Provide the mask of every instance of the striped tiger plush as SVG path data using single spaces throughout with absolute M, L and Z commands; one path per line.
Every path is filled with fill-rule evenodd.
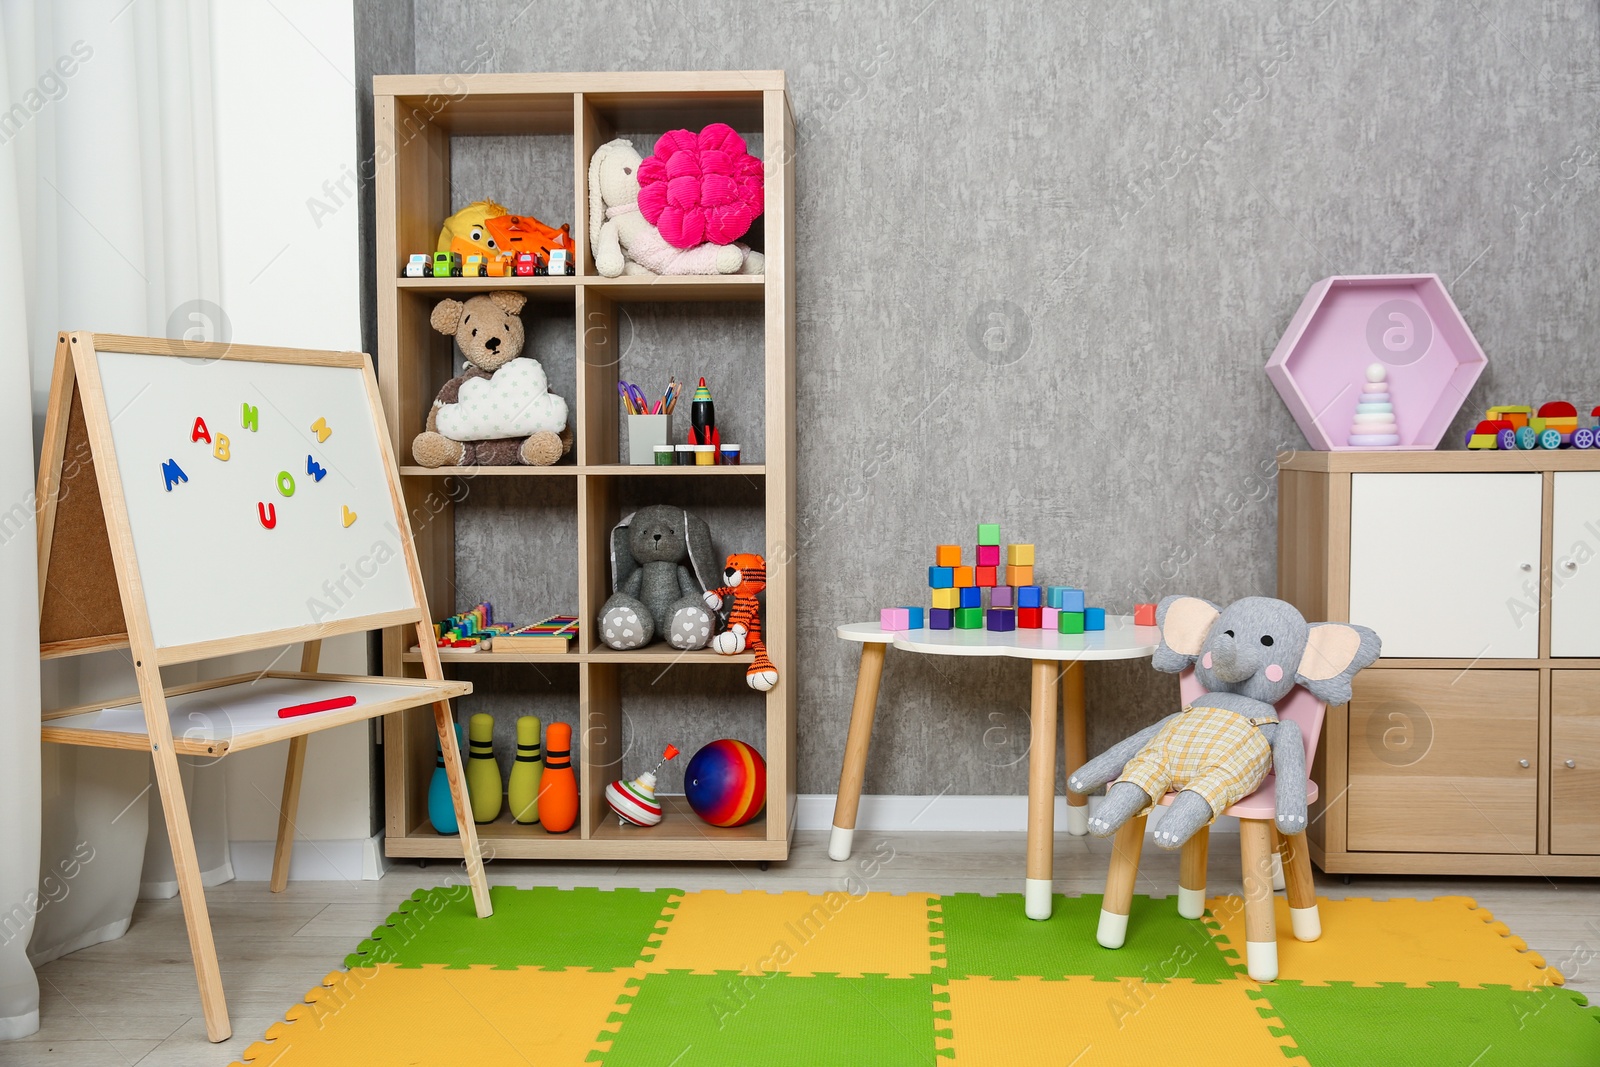
M 766 647 L 762 639 L 758 595 L 766 586 L 766 563 L 761 555 L 750 553 L 729 555 L 724 572 L 725 586 L 705 592 L 704 601 L 712 610 L 720 610 L 725 598 L 732 597 L 733 603 L 725 631 L 713 638 L 712 647 L 723 655 L 736 655 L 750 648 L 754 653 L 754 661 L 747 670 L 746 679 L 750 687 L 759 691 L 770 691 L 778 682 L 778 671 L 768 657 Z

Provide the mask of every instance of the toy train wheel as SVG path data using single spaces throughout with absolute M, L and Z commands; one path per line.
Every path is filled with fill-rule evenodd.
M 1515 450 L 1517 446 L 1516 432 L 1511 429 L 1501 429 L 1497 435 L 1497 448 L 1500 450 Z
M 1539 447 L 1546 450 L 1555 450 L 1560 448 L 1561 444 L 1561 435 L 1558 430 L 1550 429 L 1546 429 L 1539 434 Z
M 1531 427 L 1525 426 L 1517 430 L 1516 440 L 1518 448 L 1522 450 L 1533 450 L 1537 444 L 1537 435 Z
M 1596 441 L 1596 435 L 1593 429 L 1585 427 L 1574 431 L 1572 437 L 1572 446 L 1583 451 L 1595 447 Z

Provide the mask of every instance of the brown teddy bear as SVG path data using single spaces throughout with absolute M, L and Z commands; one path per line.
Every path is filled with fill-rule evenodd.
M 468 364 L 463 374 L 448 381 L 438 394 L 426 420 L 426 430 L 413 441 L 413 456 L 418 464 L 432 468 L 450 465 L 552 465 L 571 449 L 573 437 L 569 426 L 566 400 L 549 392 L 545 371 L 536 359 L 521 356 L 525 337 L 519 313 L 527 299 L 521 293 L 498 291 L 461 300 L 444 299 L 433 309 L 430 322 L 435 329 L 454 338 Z

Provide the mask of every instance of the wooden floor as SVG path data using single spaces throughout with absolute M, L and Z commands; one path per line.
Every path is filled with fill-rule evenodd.
M 406 862 L 377 882 L 309 882 L 273 896 L 264 883 L 231 883 L 208 892 L 235 1035 L 221 1046 L 207 1043 L 178 900 L 141 903 L 126 937 L 78 952 L 40 969 L 42 1028 L 28 1040 L 0 1044 L 0 1065 L 115 1065 L 220 1067 L 233 1061 L 329 971 L 415 889 L 440 884 L 454 867 L 438 863 L 425 870 Z M 702 889 L 827 891 L 843 888 L 847 874 L 860 878 L 857 862 L 874 853 L 884 862 L 868 884 L 873 892 L 1021 892 L 1024 843 L 1022 834 L 930 833 L 872 834 L 858 833 L 854 860 L 844 865 L 827 860 L 825 833 L 801 833 L 792 860 L 763 872 L 752 865 L 565 865 L 495 862 L 489 872 L 497 884 Z M 1569 986 L 1600 1000 L 1600 883 L 1591 880 L 1396 878 L 1357 876 L 1349 887 L 1333 877 L 1319 876 L 1320 895 L 1395 898 L 1470 895 L 1567 976 Z M 1056 890 L 1069 893 L 1102 891 L 1110 842 L 1059 835 L 1056 844 Z M 1176 892 L 1178 855 L 1147 846 L 1138 891 L 1157 897 Z M 1211 893 L 1239 891 L 1238 837 L 1220 834 L 1212 841 Z

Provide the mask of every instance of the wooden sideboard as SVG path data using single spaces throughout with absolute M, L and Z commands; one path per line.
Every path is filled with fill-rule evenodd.
M 1383 639 L 1383 658 L 1356 677 L 1351 703 L 1329 709 L 1313 775 L 1322 786 L 1309 834 L 1313 859 L 1325 872 L 1600 876 L 1600 451 L 1295 452 L 1279 457 L 1278 593 L 1311 620 L 1349 621 L 1372 627 Z

